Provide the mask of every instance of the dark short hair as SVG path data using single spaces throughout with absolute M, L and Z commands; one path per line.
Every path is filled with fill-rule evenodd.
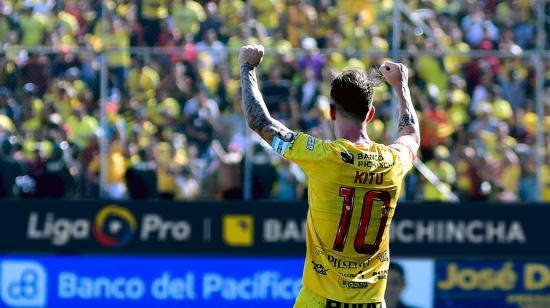
M 332 102 L 339 111 L 343 111 L 349 115 L 359 120 L 364 121 L 372 107 L 373 101 L 374 86 L 376 85 L 376 81 L 371 78 L 362 70 L 358 68 L 353 67 L 346 69 L 334 77 L 331 83 L 330 97 Z

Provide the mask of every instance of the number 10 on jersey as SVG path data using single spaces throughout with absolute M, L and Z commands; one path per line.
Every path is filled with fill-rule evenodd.
M 354 247 L 355 251 L 361 254 L 374 254 L 379 248 L 389 215 L 391 196 L 387 191 L 381 191 L 371 190 L 366 193 L 363 198 L 361 213 L 360 219 L 354 242 Z M 340 187 L 340 196 L 343 197 L 343 203 L 342 212 L 338 229 L 333 247 L 337 251 L 343 251 L 349 230 L 354 206 L 355 192 L 355 188 L 345 187 Z M 374 243 L 370 244 L 365 243 L 370 220 L 373 209 L 373 205 L 376 200 L 381 201 L 383 205 L 380 223 Z

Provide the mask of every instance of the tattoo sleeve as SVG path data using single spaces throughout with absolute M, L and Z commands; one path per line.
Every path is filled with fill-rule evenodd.
M 413 104 L 408 85 L 403 85 L 399 87 L 393 87 L 399 99 L 398 106 L 399 104 L 399 117 L 397 125 L 399 136 L 396 141 L 409 147 L 414 158 L 418 150 L 420 143 L 420 134 L 419 121 Z
M 398 131 L 400 132 L 406 127 L 410 125 L 414 125 L 416 123 L 413 117 L 409 114 L 403 114 L 399 119 L 398 127 Z
M 250 128 L 259 134 L 266 141 L 271 144 L 274 136 L 277 135 L 285 141 L 290 131 L 282 124 L 271 117 L 264 101 L 258 86 L 255 71 L 253 66 L 245 62 L 241 67 L 240 75 L 241 77 L 242 97 L 243 109 L 244 114 Z

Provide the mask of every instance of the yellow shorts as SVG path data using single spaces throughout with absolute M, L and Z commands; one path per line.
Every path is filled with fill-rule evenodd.
M 343 303 L 331 300 L 318 295 L 310 290 L 302 287 L 295 301 L 294 308 L 386 308 L 385 302 L 372 303 L 356 304 Z

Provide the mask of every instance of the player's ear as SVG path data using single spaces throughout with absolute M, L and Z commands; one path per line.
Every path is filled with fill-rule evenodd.
M 376 107 L 372 106 L 368 114 L 367 115 L 367 122 L 369 122 L 374 118 L 375 112 L 375 108 Z
M 332 121 L 335 121 L 336 119 L 336 109 L 334 104 L 330 104 L 330 116 Z

